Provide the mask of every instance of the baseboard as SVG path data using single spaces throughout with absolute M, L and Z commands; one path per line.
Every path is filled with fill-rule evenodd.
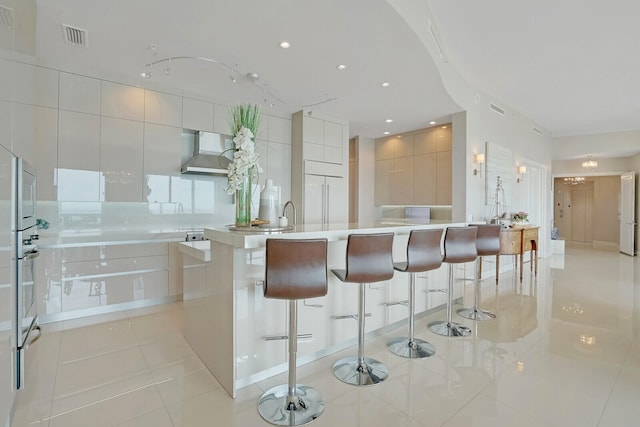
M 594 240 L 592 243 L 592 247 L 595 249 L 600 249 L 613 250 L 618 251 L 619 249 L 619 244 L 616 242 L 602 241 L 598 241 Z

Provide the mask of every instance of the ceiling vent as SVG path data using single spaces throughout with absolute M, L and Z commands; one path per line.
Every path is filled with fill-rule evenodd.
M 429 29 L 430 33 L 438 51 L 439 55 L 443 61 L 443 62 L 448 63 L 447 59 L 440 41 L 440 39 L 433 23 L 429 19 Z
M 0 25 L 5 27 L 12 28 L 13 26 L 13 10 L 9 8 L 2 6 L 0 6 Z
M 502 116 L 505 116 L 505 110 L 497 105 L 492 103 L 490 103 L 490 107 L 493 111 Z
M 534 133 L 535 133 L 540 136 L 542 136 L 543 135 L 541 130 L 534 126 L 532 129 Z
M 80 46 L 88 48 L 88 34 L 86 30 L 79 28 L 63 24 L 62 26 L 63 28 L 65 40 L 67 44 L 76 46 Z

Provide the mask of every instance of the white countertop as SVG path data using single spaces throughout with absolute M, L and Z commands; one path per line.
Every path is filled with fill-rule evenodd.
M 362 233 L 374 233 L 393 232 L 397 234 L 407 234 L 414 229 L 422 229 L 445 228 L 449 226 L 466 226 L 466 223 L 454 223 L 450 221 L 438 221 L 434 220 L 427 224 L 403 223 L 382 223 L 370 224 L 348 223 L 327 225 L 313 224 L 306 224 L 298 225 L 290 231 L 282 231 L 274 232 L 262 231 L 256 227 L 254 231 L 245 232 L 231 231 L 226 228 L 205 228 L 205 237 L 212 241 L 246 249 L 263 247 L 267 238 L 289 238 L 293 239 L 316 238 L 326 238 L 330 241 L 346 240 L 349 234 Z
M 208 262 L 211 261 L 210 241 L 207 240 L 203 241 L 199 241 L 181 242 L 178 246 L 178 250 L 182 253 L 204 262 Z

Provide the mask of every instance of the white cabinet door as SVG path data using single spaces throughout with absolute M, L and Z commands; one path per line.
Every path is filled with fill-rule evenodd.
M 307 174 L 305 177 L 304 204 L 304 214 L 303 223 L 308 224 L 320 224 L 324 222 L 324 208 L 325 176 L 311 175 Z
M 348 207 L 349 201 L 348 184 L 344 178 L 338 177 L 325 177 L 325 194 L 326 200 L 325 213 L 326 211 L 325 218 L 327 223 L 348 223 Z
M 304 223 L 309 224 L 317 224 L 344 223 L 348 222 L 348 187 L 344 178 L 338 177 L 329 177 L 307 174 L 305 177 L 305 184 Z

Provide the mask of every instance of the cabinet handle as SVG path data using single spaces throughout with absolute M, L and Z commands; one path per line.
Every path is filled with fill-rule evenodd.
M 328 224 L 329 222 L 329 216 L 330 208 L 329 204 L 330 196 L 330 187 L 328 183 L 326 186 L 327 187 L 326 196 L 326 210 L 325 223 Z
M 265 336 L 262 338 L 266 341 L 287 340 L 289 336 L 285 335 L 274 335 L 272 336 Z M 298 340 L 311 340 L 312 338 L 312 334 L 308 333 L 306 334 L 298 334 L 297 337 Z
M 306 303 L 306 299 L 304 299 L 303 302 L 303 306 L 313 308 L 323 308 L 323 305 L 321 304 L 308 304 Z
M 331 318 L 335 320 L 352 319 L 357 320 L 358 316 L 357 314 L 348 314 L 346 315 L 341 315 L 331 316 Z M 365 317 L 371 317 L 372 315 L 372 313 L 365 313 Z

